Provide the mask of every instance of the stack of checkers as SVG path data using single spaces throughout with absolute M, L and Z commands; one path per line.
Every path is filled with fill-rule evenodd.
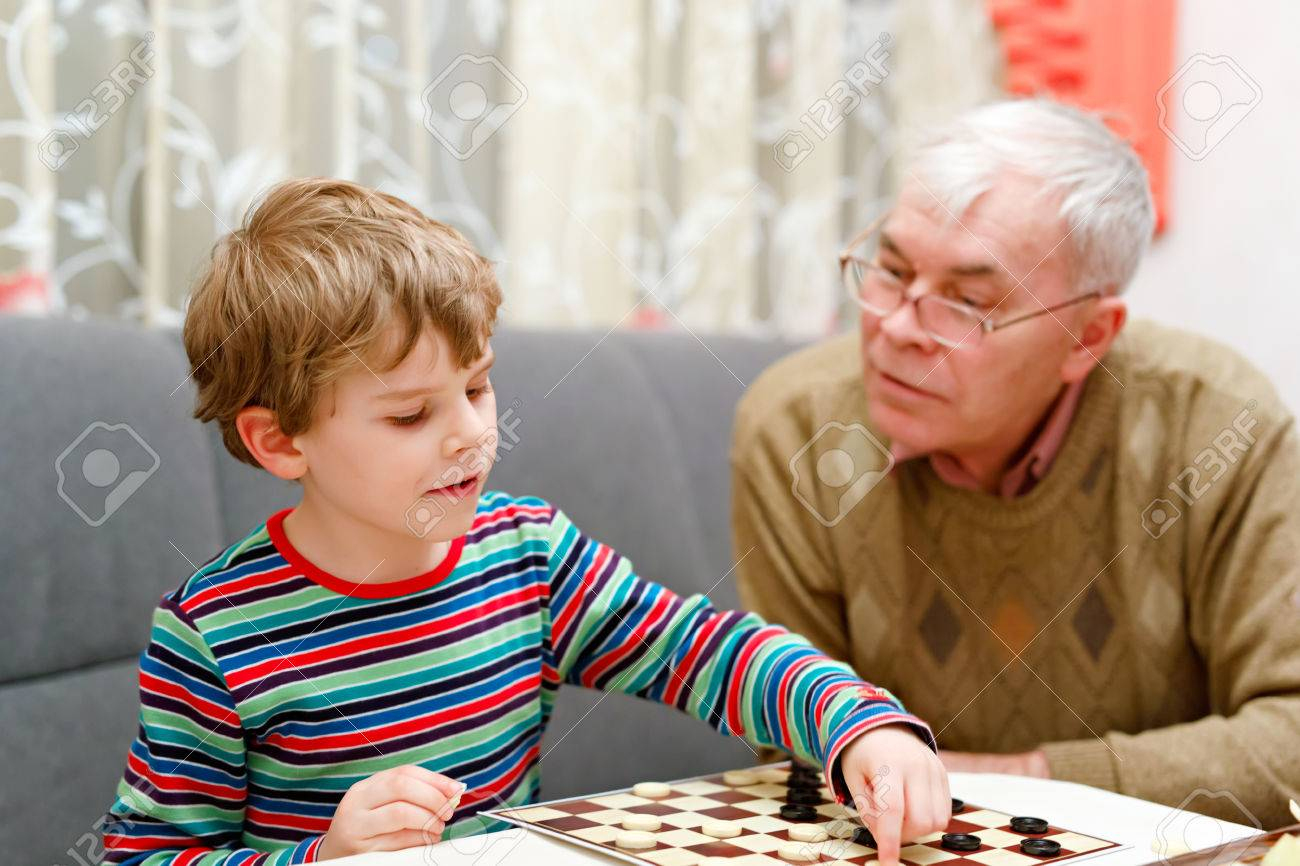
M 645 782 L 627 791 L 495 811 L 491 813 L 507 821 L 604 850 L 628 862 L 666 866 L 741 866 L 809 862 L 863 866 L 876 860 L 875 840 L 850 808 L 835 802 L 817 769 L 797 764 L 754 768 L 670 783 Z M 1114 843 L 1062 830 L 1037 819 L 1019 818 L 954 801 L 954 816 L 945 833 L 928 836 L 902 848 L 901 860 L 909 866 L 961 866 L 964 859 L 986 866 L 1023 866 L 1058 861 L 1115 847 Z

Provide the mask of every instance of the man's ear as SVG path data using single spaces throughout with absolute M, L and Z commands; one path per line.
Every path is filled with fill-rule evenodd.
M 245 407 L 236 416 L 235 424 L 244 445 L 261 466 L 279 478 L 290 480 L 301 478 L 308 470 L 305 455 L 294 445 L 293 438 L 284 434 L 273 411 L 265 407 Z
M 1061 377 L 1064 382 L 1071 383 L 1083 379 L 1103 358 L 1122 329 L 1127 319 L 1127 306 L 1124 300 L 1108 292 L 1097 300 L 1081 324 L 1081 329 L 1062 366 Z

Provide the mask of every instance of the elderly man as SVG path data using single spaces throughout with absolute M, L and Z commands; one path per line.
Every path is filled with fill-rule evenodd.
M 840 257 L 847 288 L 861 309 L 860 333 L 826 341 L 778 362 L 753 385 L 738 410 L 732 455 L 735 552 L 743 601 L 884 684 L 936 728 L 949 769 L 1025 774 L 1077 781 L 1246 823 L 1281 824 L 1300 781 L 1300 457 L 1294 421 L 1266 379 L 1235 353 L 1211 340 L 1127 318 L 1122 296 L 1152 233 L 1153 213 L 1144 170 L 1132 150 L 1093 116 L 1042 99 L 996 103 L 966 113 L 922 147 L 893 208 L 861 232 Z M 1223 303 L 1241 303 L 1250 286 L 1223 286 Z

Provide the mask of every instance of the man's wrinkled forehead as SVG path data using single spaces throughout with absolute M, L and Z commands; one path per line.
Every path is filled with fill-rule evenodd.
M 1065 254 L 1067 245 L 1052 200 L 1041 195 L 1041 186 L 1031 178 L 1009 174 L 990 190 L 976 197 L 962 214 L 957 214 L 916 179 L 904 184 L 898 203 L 882 227 L 882 246 L 906 256 L 915 265 L 925 264 L 942 269 L 954 277 L 983 277 L 1006 282 L 1008 290 L 1028 274 L 1050 267 L 1049 261 Z

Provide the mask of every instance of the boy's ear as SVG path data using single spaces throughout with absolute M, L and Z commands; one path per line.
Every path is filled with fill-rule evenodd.
M 293 443 L 293 438 L 283 433 L 274 412 L 266 407 L 245 407 L 237 414 L 235 424 L 244 445 L 261 466 L 274 475 L 285 480 L 295 480 L 305 475 L 308 469 L 305 456 Z

